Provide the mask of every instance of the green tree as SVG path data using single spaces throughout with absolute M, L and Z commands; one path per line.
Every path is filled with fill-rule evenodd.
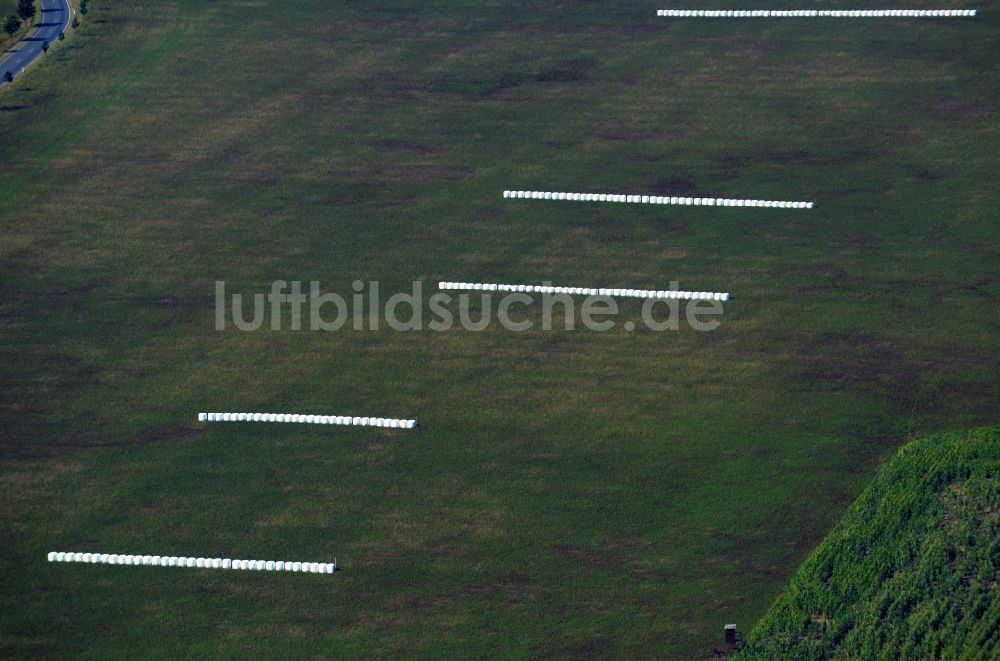
M 79 5 L 79 10 L 82 15 L 86 15 L 89 11 L 88 4 L 87 0 L 81 0 L 80 7 Z
M 36 15 L 36 8 L 33 0 L 19 0 L 17 12 L 18 16 L 23 20 L 28 21 L 32 21 Z
M 9 70 L 5 72 L 3 77 L 5 81 L 9 83 L 13 81 L 13 76 L 12 74 Z
M 72 20 L 72 27 L 74 28 L 78 28 L 80 24 L 79 20 L 75 15 Z
M 41 47 L 43 51 L 43 53 L 47 53 L 49 46 L 48 42 L 43 42 Z
M 21 23 L 20 19 L 15 15 L 11 15 L 8 19 L 4 26 L 4 31 L 11 37 L 20 29 Z
M 60 31 L 58 38 L 60 41 L 65 40 L 65 33 L 64 31 Z

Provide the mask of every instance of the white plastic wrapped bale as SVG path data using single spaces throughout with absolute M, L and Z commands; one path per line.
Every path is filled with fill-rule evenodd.
M 977 15 L 977 10 L 946 9 L 926 10 L 916 10 L 909 9 L 905 10 L 745 10 L 657 10 L 657 16 L 664 17 L 682 17 L 735 18 L 756 17 L 782 18 L 821 17 L 848 18 L 908 17 L 969 17 Z
M 709 206 L 752 206 L 749 200 L 732 199 L 702 198 L 655 196 L 636 194 L 603 194 L 548 192 L 531 192 L 526 196 L 536 199 L 589 201 L 650 204 L 671 204 Z M 789 202 L 783 208 L 808 208 Z M 808 15 L 806 11 L 802 15 Z
M 102 564 L 141 567 L 177 567 L 211 569 L 240 569 L 248 571 L 258 571 L 293 570 L 292 563 L 281 561 L 249 560 L 233 560 L 226 558 L 188 557 L 130 554 L 126 555 L 85 552 L 53 552 L 47 552 L 46 557 L 49 562 L 62 562 L 92 564 Z M 305 573 L 333 573 L 336 569 L 336 564 L 313 562 L 294 563 L 294 571 Z
M 198 413 L 198 420 L 206 422 L 279 422 L 300 424 L 323 425 L 346 425 L 379 426 L 375 420 L 388 420 L 388 418 L 377 418 L 373 417 L 353 418 L 346 416 L 320 415 L 312 413 Z M 501 291 L 501 287 L 507 287 L 513 290 L 513 285 L 502 285 L 478 283 L 441 283 L 442 286 L 452 286 L 458 290 L 464 285 L 468 287 L 477 287 L 483 290 L 496 291 Z

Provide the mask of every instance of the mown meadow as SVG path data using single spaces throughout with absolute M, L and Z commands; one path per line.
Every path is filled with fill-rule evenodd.
M 981 4 L 978 18 L 957 20 L 668 21 L 654 16 L 660 5 L 619 2 L 131 2 L 95 0 L 81 29 L 0 96 L 0 646 L 4 656 L 140 656 L 703 657 L 721 643 L 724 622 L 749 630 L 889 457 L 909 439 L 998 421 L 1000 361 L 997 200 L 998 3 Z M 312 281 L 347 295 L 354 280 L 378 280 L 386 293 L 443 280 L 664 288 L 674 279 L 685 289 L 732 292 L 720 329 L 710 332 L 583 331 L 214 331 L 214 282 L 251 295 L 279 279 Z M 339 561 L 342 571 L 331 577 L 49 565 L 48 550 Z M 810 200 L 813 210 L 654 207 L 503 200 L 505 188 Z M 230 410 L 370 414 L 420 419 L 421 433 L 281 425 L 198 425 L 196 412 Z M 626 303 L 620 318 L 638 319 L 639 306 Z

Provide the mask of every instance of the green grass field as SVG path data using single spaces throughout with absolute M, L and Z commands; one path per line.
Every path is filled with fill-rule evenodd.
M 0 651 L 5 656 L 134 656 L 703 657 L 719 644 L 726 621 L 749 631 L 887 458 L 909 439 L 1000 420 L 996 175 L 1000 146 L 997 1 L 987 1 L 972 20 L 670 21 L 655 17 L 656 3 L 330 2 L 95 2 L 83 26 L 41 64 L 0 93 L 0 540 Z M 378 279 L 384 292 L 408 289 L 413 279 L 632 286 L 733 292 L 715 332 L 373 332 L 213 331 L 214 280 L 245 293 L 263 292 L 275 280 L 316 280 L 346 295 L 352 281 Z M 49 565 L 49 550 L 325 560 L 336 557 L 343 571 L 330 577 Z M 504 188 L 816 200 L 815 210 L 650 207 L 503 200 Z M 421 419 L 421 434 L 291 426 L 198 426 L 195 415 L 206 410 L 361 412 Z
M 996 477 L 1000 468 L 1000 428 L 986 428 L 963 434 L 935 436 L 909 444 L 882 470 L 837 527 L 797 573 L 790 586 L 755 629 L 741 655 L 746 659 L 833 658 L 858 659 L 992 659 L 1000 653 L 1000 600 L 995 598 L 1000 567 L 1000 486 Z

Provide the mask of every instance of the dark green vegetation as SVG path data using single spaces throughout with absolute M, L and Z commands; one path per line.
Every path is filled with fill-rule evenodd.
M 17 15 L 10 15 L 5 21 L 3 29 L 6 34 L 8 40 L 12 41 L 17 32 L 22 28 L 22 20 Z
M 878 475 L 840 523 L 792 579 L 791 585 L 753 631 L 743 656 L 747 658 L 825 658 L 888 659 L 909 658 L 986 659 L 1000 656 L 1000 600 L 996 597 L 1000 573 L 1000 429 L 994 428 L 959 434 L 935 436 L 907 445 Z
M 997 250 L 997 2 L 986 2 L 977 20 L 716 22 L 657 20 L 655 3 L 328 2 L 133 2 L 102 0 L 71 40 L 0 96 L 0 504 L 0 646 L 4 655 L 451 655 L 701 656 L 720 643 L 725 621 L 747 629 L 763 615 L 797 568 L 892 453 L 911 438 L 995 422 L 1000 418 Z M 353 279 L 379 279 L 388 293 L 418 278 L 661 287 L 676 277 L 685 288 L 734 292 L 721 329 L 713 333 L 541 332 L 213 332 L 213 281 L 224 278 L 233 292 L 258 293 L 276 278 L 314 280 L 346 294 Z M 48 565 L 44 552 L 58 549 L 340 560 L 341 574 L 324 577 Z M 817 200 L 813 211 L 675 208 L 504 201 L 503 188 L 670 193 Z M 356 429 L 197 425 L 197 411 L 236 409 L 415 416 L 425 425 L 420 435 Z

